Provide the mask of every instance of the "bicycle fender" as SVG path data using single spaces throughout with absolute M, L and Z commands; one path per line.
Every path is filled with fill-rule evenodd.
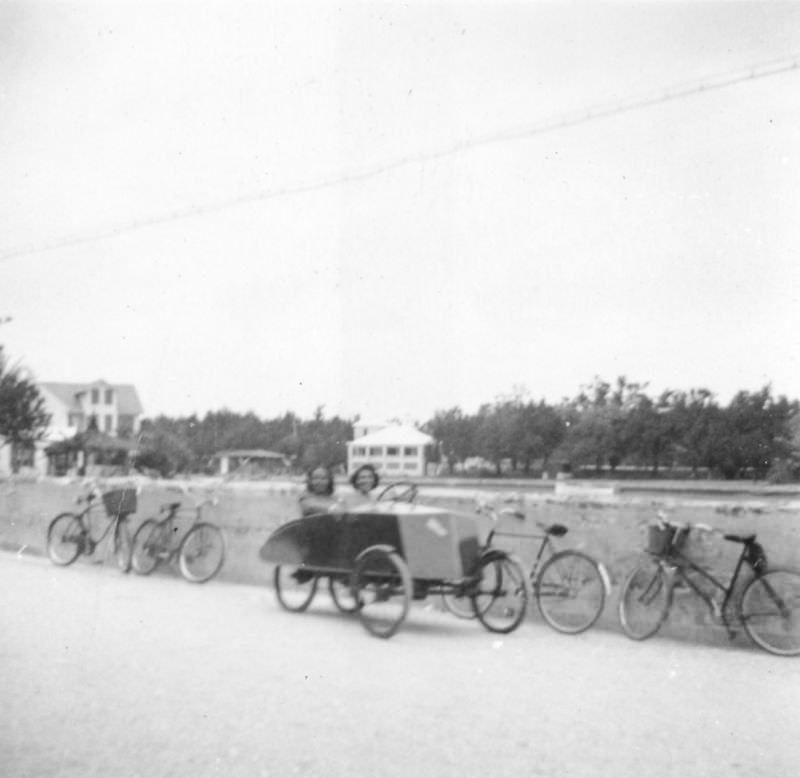
M 355 560 L 356 564 L 358 562 L 369 553 L 376 551 L 380 551 L 388 554 L 395 553 L 395 554 L 399 553 L 396 548 L 387 544 L 377 544 L 369 547 L 361 551 L 357 556 Z
M 513 557 L 510 553 L 501 549 L 491 548 L 481 553 L 479 557 L 479 563 L 489 562 L 494 561 L 507 559 Z

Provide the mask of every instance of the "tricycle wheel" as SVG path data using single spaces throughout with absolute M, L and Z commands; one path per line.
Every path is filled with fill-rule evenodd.
M 475 614 L 487 630 L 498 633 L 509 633 L 518 627 L 525 615 L 528 597 L 525 573 L 520 563 L 507 554 L 494 554 L 481 561 L 479 572 L 480 579 L 475 590 L 471 595 L 472 606 Z
M 471 619 L 475 618 L 475 613 L 473 609 L 470 597 L 464 592 L 448 591 L 441 595 L 443 605 L 447 611 L 459 618 L 466 619 Z
M 334 576 L 329 576 L 328 585 L 330 594 L 333 601 L 338 610 L 344 613 L 352 613 L 356 611 L 357 607 L 357 602 L 353 592 L 350 575 Z
M 389 638 L 395 633 L 407 615 L 413 586 L 409 570 L 401 556 L 395 552 L 379 548 L 375 548 L 364 551 L 357 560 L 354 573 L 354 589 L 358 614 L 363 626 L 373 635 L 383 638 Z
M 318 579 L 314 572 L 301 567 L 277 566 L 274 573 L 274 582 L 277 599 L 283 608 L 292 612 L 302 612 L 308 608 L 316 591 Z

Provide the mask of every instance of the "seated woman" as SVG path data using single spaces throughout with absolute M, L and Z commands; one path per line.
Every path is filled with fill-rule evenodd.
M 333 474 L 330 468 L 320 465 L 309 470 L 306 479 L 306 489 L 299 499 L 299 503 L 302 517 L 329 512 L 337 503 L 337 499 L 334 495 L 335 487 Z
M 366 502 L 374 502 L 375 498 L 372 492 L 379 486 L 380 479 L 376 469 L 371 464 L 365 464 L 356 469 L 350 478 L 350 482 L 355 491 L 355 495 L 348 495 L 347 502 L 350 504 L 362 504 Z

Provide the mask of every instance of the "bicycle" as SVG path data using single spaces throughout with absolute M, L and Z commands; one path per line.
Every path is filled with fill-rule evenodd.
M 189 528 L 178 543 L 179 528 L 176 524 L 176 518 L 182 505 L 180 501 L 168 503 L 161 506 L 160 513 L 165 515 L 161 519 L 150 518 L 144 521 L 133 537 L 132 566 L 137 575 L 150 575 L 160 563 L 176 559 L 180 573 L 188 582 L 203 583 L 214 577 L 223 566 L 225 555 L 225 541 L 222 532 L 216 525 L 202 520 L 202 511 L 207 504 L 216 505 L 216 499 L 210 498 L 194 503 L 195 515 Z
M 736 636 L 733 624 L 741 624 L 749 637 L 758 646 L 771 653 L 784 656 L 800 655 L 800 601 L 800 572 L 782 568 L 769 569 L 766 553 L 754 534 L 726 534 L 705 525 L 693 525 L 697 531 L 721 535 L 724 540 L 742 545 L 734 571 L 727 585 L 683 553 L 692 527 L 687 524 L 674 524 L 659 516 L 658 522 L 648 527 L 647 557 L 630 572 L 622 585 L 619 603 L 619 620 L 625 634 L 633 640 L 644 640 L 656 634 L 666 620 L 670 611 L 676 586 L 683 585 L 700 597 L 708 608 L 714 621 L 724 625 L 730 640 Z M 746 566 L 753 576 L 741 589 L 741 596 L 735 596 L 738 582 Z M 710 584 L 713 588 L 710 594 L 703 590 L 701 583 Z
M 552 538 L 563 537 L 569 530 L 561 524 L 546 525 L 536 522 L 541 533 L 532 533 L 501 531 L 497 529 L 500 519 L 507 516 L 520 520 L 526 519 L 523 512 L 507 508 L 499 511 L 489 504 L 478 504 L 477 513 L 488 513 L 493 523 L 482 550 L 488 550 L 497 536 L 540 541 L 538 551 L 526 576 L 541 615 L 552 628 L 565 634 L 577 634 L 585 631 L 595 624 L 603 610 L 610 587 L 609 577 L 602 564 L 584 552 L 571 549 L 557 550 Z M 476 606 L 470 602 L 466 592 L 456 590 L 443 593 L 442 598 L 445 608 L 460 618 L 471 618 L 477 615 Z M 498 580 L 502 580 L 501 571 L 497 571 Z
M 113 490 L 102 494 L 102 500 L 109 522 L 99 537 L 93 537 L 91 530 L 91 516 L 97 505 L 96 500 L 100 495 L 93 487 L 87 494 L 77 498 L 76 505 L 85 504 L 84 509 L 78 513 L 66 512 L 57 515 L 48 526 L 46 549 L 49 557 L 53 563 L 63 566 L 71 565 L 81 554 L 89 556 L 93 553 L 99 543 L 113 530 L 113 550 L 119 569 L 125 574 L 131 569 L 132 543 L 128 517 L 137 511 L 137 490 L 129 489 Z

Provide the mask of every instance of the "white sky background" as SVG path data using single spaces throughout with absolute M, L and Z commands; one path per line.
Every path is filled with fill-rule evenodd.
M 306 417 L 323 404 L 327 415 L 428 418 L 438 409 L 458 405 L 469 412 L 522 384 L 535 399 L 557 402 L 597 377 L 650 382 L 650 389 L 708 387 L 725 403 L 735 391 L 771 385 L 776 393 L 800 399 L 800 68 L 518 139 L 480 145 L 437 158 L 434 153 L 614 101 L 664 94 L 669 87 L 800 55 L 800 3 L 325 3 L 321 2 L 39 3 L 26 1 L 0 4 L 0 315 L 14 318 L 0 328 L 0 342 L 40 380 L 134 382 L 149 415 L 203 413 L 225 407 L 271 417 L 292 409 Z M 335 183 L 361 171 L 376 171 L 370 178 Z M 411 162 L 376 172 L 404 157 Z

